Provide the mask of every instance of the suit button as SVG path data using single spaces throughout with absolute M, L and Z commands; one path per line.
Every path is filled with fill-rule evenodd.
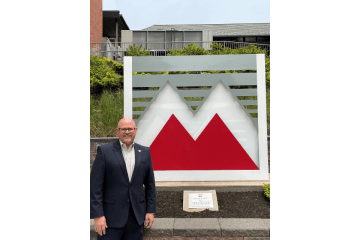
M 128 202 L 130 202 L 130 199 L 127 199 Z
M 131 186 L 128 187 L 131 189 Z

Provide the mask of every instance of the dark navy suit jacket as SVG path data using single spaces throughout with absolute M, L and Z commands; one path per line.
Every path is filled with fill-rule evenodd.
M 150 148 L 142 146 L 138 144 L 134 143 L 135 157 L 135 165 L 130 184 L 119 140 L 112 143 L 104 145 L 98 147 L 96 157 L 92 167 L 90 179 L 90 218 L 105 216 L 108 227 L 114 227 L 119 228 L 124 227 L 127 221 L 131 203 L 137 220 L 139 225 L 143 224 L 145 219 L 145 198 L 146 196 L 146 209 L 147 213 L 156 213 L 156 203 L 155 182 L 150 152 Z M 145 196 L 144 195 L 143 184 L 145 187 Z

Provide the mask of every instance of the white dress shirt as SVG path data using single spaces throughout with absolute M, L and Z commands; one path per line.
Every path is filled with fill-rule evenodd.
M 123 156 L 125 161 L 127 171 L 129 179 L 129 182 L 131 182 L 131 179 L 133 172 L 135 164 L 135 158 L 134 143 L 131 144 L 129 148 L 127 148 L 126 144 L 121 142 L 120 140 L 119 140 L 122 151 Z

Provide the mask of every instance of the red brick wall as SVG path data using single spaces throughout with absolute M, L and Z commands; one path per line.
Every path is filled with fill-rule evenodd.
M 101 42 L 103 26 L 102 6 L 102 0 L 90 0 L 90 42 Z

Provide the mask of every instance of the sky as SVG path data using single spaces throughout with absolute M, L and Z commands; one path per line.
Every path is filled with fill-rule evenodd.
M 119 10 L 131 30 L 140 30 L 154 25 L 173 24 L 215 24 L 238 23 L 270 23 L 270 0 L 182 0 L 103 0 L 103 10 Z

